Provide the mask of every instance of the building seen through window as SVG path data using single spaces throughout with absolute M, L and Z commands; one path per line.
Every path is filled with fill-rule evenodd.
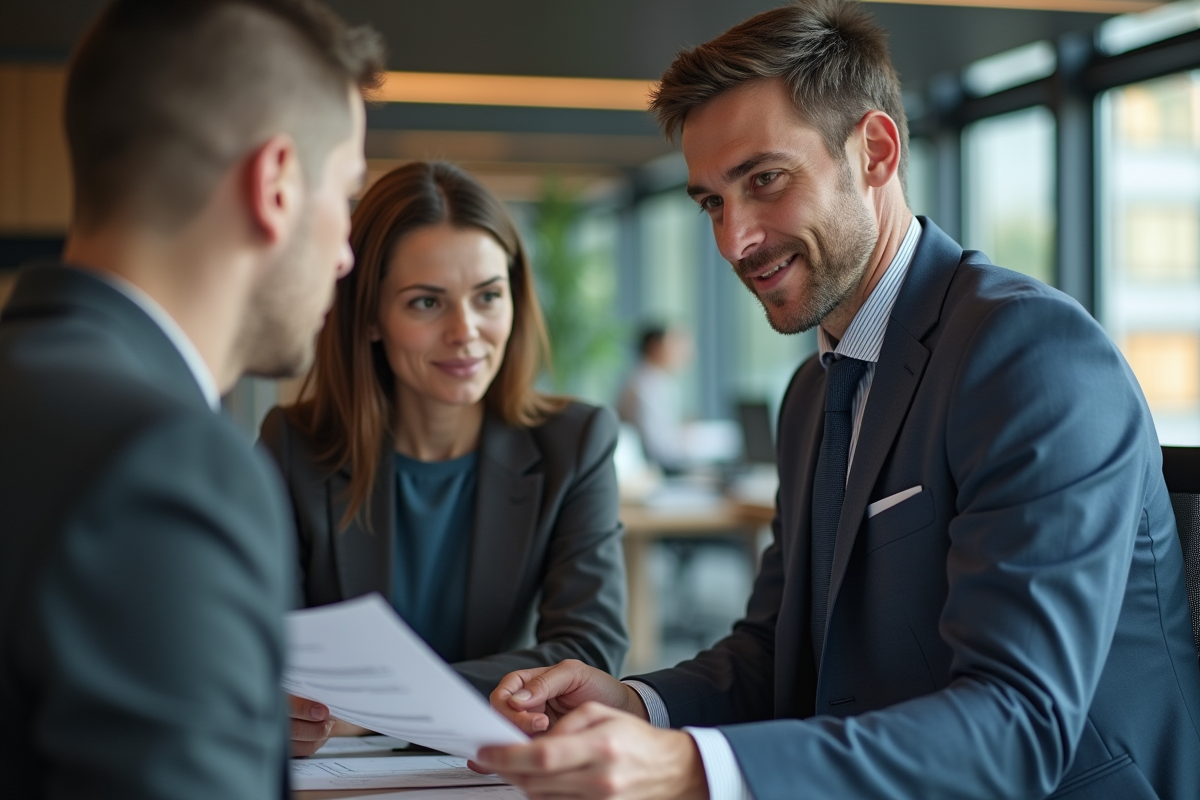
M 1200 445 L 1200 70 L 1113 89 L 1100 100 L 1100 210 L 1101 272 L 1099 316 L 1130 362 L 1148 400 L 1163 444 Z
M 968 126 L 964 132 L 964 246 L 984 252 L 997 265 L 1028 274 L 1049 284 L 1054 284 L 1055 206 L 1055 121 L 1050 109 L 1039 106 L 985 119 Z

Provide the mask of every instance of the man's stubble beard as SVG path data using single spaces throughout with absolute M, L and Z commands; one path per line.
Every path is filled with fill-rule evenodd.
M 314 307 L 313 298 L 305 295 L 314 290 L 304 278 L 315 268 L 304 260 L 313 258 L 311 251 L 311 214 L 307 210 L 302 216 L 290 243 L 264 275 L 252 294 L 238 342 L 246 374 L 269 379 L 298 377 L 306 373 L 313 361 L 316 335 L 320 328 L 320 320 L 309 319 L 304 312 Z
M 755 271 L 767 264 L 776 263 L 789 253 L 796 252 L 809 273 L 806 289 L 797 304 L 792 304 L 785 288 L 760 293 L 755 290 L 752 279 L 743 277 L 743 282 L 761 302 L 768 322 L 775 331 L 784 334 L 796 334 L 812 329 L 849 298 L 861 282 L 878 239 L 877 227 L 874 219 L 855 195 L 847 169 L 834 200 L 811 231 L 821 256 L 814 257 L 811 249 L 798 239 L 782 243 L 750 261 L 743 261 L 738 272 Z M 797 262 L 792 269 L 801 267 Z

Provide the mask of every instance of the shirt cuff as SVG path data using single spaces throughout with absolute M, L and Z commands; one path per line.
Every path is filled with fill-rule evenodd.
M 647 684 L 636 680 L 624 680 L 623 683 L 633 689 L 638 693 L 646 707 L 650 722 L 654 728 L 670 728 L 669 714 L 664 702 L 659 694 Z
M 691 736 L 695 742 L 704 767 L 709 793 L 709 800 L 753 800 L 753 796 L 749 790 L 732 749 L 726 737 L 717 729 L 685 727 L 683 730 Z

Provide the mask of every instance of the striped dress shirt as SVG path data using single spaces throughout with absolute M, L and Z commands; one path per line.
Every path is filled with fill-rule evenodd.
M 849 325 L 841 341 L 837 342 L 819 325 L 817 331 L 818 353 L 822 366 L 827 369 L 834 361 L 843 357 L 851 357 L 868 362 L 865 372 L 856 390 L 851 407 L 853 424 L 847 469 L 847 481 L 851 470 L 862 421 L 890 315 L 906 276 L 921 232 L 920 222 L 914 217 L 889 267 Z

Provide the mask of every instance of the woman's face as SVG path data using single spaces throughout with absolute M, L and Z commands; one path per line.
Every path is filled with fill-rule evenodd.
M 382 342 L 389 365 L 396 377 L 397 399 L 461 406 L 480 402 L 501 366 L 513 322 L 513 305 L 508 277 L 508 256 L 493 236 L 477 228 L 458 228 L 443 224 L 419 228 L 401 237 L 392 253 L 381 288 L 378 322 L 371 332 L 373 341 Z

